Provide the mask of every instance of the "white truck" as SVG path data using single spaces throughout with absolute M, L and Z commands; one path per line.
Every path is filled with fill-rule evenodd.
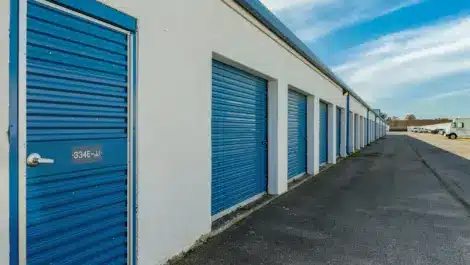
M 446 135 L 449 139 L 466 138 L 470 138 L 470 118 L 455 118 L 451 124 L 450 129 L 446 130 Z

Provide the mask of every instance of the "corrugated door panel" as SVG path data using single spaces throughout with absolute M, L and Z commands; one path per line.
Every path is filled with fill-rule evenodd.
M 307 155 L 307 101 L 306 96 L 291 90 L 289 90 L 288 95 L 288 177 L 291 178 L 306 172 L 307 168 L 306 159 Z
M 358 149 L 362 148 L 362 142 L 364 138 L 363 123 L 363 117 L 359 116 L 359 145 Z
M 355 117 L 355 149 L 358 150 L 359 148 L 359 140 L 360 134 L 359 121 L 359 117 L 357 114 Z
M 217 61 L 213 61 L 212 66 L 212 189 L 212 215 L 217 214 L 259 194 L 265 192 L 267 187 L 267 81 Z
M 328 107 L 326 103 L 320 102 L 320 155 L 320 165 L 326 163 L 327 163 L 328 159 Z
M 373 120 L 372 123 L 372 139 L 375 140 L 375 128 L 376 124 L 375 126 L 375 120 Z
M 354 115 L 351 111 L 349 114 L 350 123 L 349 121 L 349 133 L 348 137 L 349 139 L 348 154 L 352 154 L 353 152 L 354 138 L 353 140 L 354 130 L 353 115 Z
M 341 119 L 341 109 L 339 108 L 337 108 L 337 112 L 336 123 L 337 121 L 336 128 L 337 133 L 336 138 L 336 153 L 337 157 L 341 156 Z
M 366 141 L 365 139 L 366 137 L 365 117 L 362 117 L 361 120 L 361 129 L 362 133 L 361 138 L 361 146 L 363 147 L 365 145 Z
M 27 168 L 27 265 L 42 264 L 127 264 L 127 218 L 128 214 L 127 183 L 128 168 L 127 164 L 128 84 L 128 39 L 127 35 L 76 16 L 30 0 L 28 4 L 27 27 L 27 154 L 38 153 L 43 157 L 54 158 L 55 164 Z M 93 161 L 73 161 L 72 156 L 75 149 L 95 150 L 98 158 Z
M 373 128 L 374 140 L 378 139 L 377 138 L 377 123 L 375 120 L 373 124 L 374 126 Z

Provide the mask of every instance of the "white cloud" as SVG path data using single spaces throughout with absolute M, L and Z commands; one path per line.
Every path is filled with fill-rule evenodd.
M 346 57 L 346 63 L 333 68 L 335 72 L 345 79 L 345 81 L 367 100 L 375 100 L 382 97 L 389 97 L 401 89 L 412 89 L 414 85 L 463 72 L 470 71 L 470 17 L 462 17 L 447 21 L 442 21 L 434 25 L 391 34 L 349 50 L 340 56 Z
M 345 13 L 339 12 L 338 17 L 327 19 L 323 21 L 321 20 L 296 30 L 296 33 L 301 40 L 310 41 L 316 39 L 342 28 L 379 17 L 392 13 L 403 8 L 417 3 L 418 1 L 413 0 L 409 1 L 391 1 L 386 4 L 379 1 L 373 3 L 366 1 L 365 2 L 352 0 L 352 2 L 358 2 L 359 4 L 350 8 L 344 9 Z M 335 9 L 333 10 L 336 12 L 339 10 Z
M 425 101 L 433 101 L 449 98 L 460 96 L 470 96 L 470 88 L 466 88 L 464 89 L 456 90 L 448 92 L 441 93 L 424 98 Z
M 311 41 L 328 34 L 334 31 L 351 25 L 376 18 L 396 11 L 405 7 L 419 3 L 422 0 L 388 0 L 384 1 L 370 0 L 275 0 L 261 0 L 264 4 L 278 15 L 283 22 L 287 25 L 304 41 Z
M 457 84 L 448 88 L 450 92 L 441 93 L 446 90 L 440 82 L 433 82 L 457 75 L 462 75 L 470 71 L 470 16 L 453 18 L 437 22 L 433 25 L 429 26 L 405 30 L 387 35 L 334 55 L 335 60 L 345 62 L 332 68 L 336 73 L 365 100 L 373 103 L 380 99 L 390 98 L 405 93 L 409 90 L 422 89 L 425 84 L 430 86 L 430 90 L 419 99 L 422 99 L 431 94 L 427 101 L 461 95 L 467 96 L 468 90 L 463 90 L 459 92 L 451 91 L 457 88 L 466 88 L 466 82 Z M 314 41 L 337 30 L 377 18 L 404 8 L 420 3 L 425 0 L 270 0 L 261 0 L 269 8 L 304 41 Z M 431 90 L 442 92 L 433 96 Z
M 260 0 L 263 4 L 271 10 L 275 12 L 278 11 L 285 9 L 295 8 L 301 6 L 305 7 L 306 6 L 314 6 L 326 4 L 336 1 L 337 0 Z

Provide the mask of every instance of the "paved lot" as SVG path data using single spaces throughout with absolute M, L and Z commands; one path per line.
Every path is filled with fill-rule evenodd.
M 267 264 L 271 265 L 330 264 L 366 265 L 371 264 L 440 264 L 444 265 L 461 264 L 470 264 L 470 225 L 469 210 L 458 199 L 436 170 L 430 167 L 426 159 L 438 160 L 441 155 L 451 168 L 456 162 L 465 170 L 463 158 L 449 153 L 406 135 L 390 135 L 365 150 L 357 157 L 347 159 L 279 198 L 223 233 L 211 239 L 205 244 L 195 249 L 173 264 L 184 265 L 248 265 Z M 445 172 L 446 163 L 440 163 L 436 168 Z
M 410 134 L 408 135 L 418 140 L 413 141 L 415 149 L 417 149 L 418 154 L 422 157 L 431 170 L 433 170 L 451 190 L 457 198 L 461 200 L 466 206 L 470 208 L 470 143 L 465 140 L 460 141 L 450 140 L 442 136 L 426 134 Z
M 464 139 L 450 140 L 446 137 L 441 135 L 428 134 L 416 133 L 409 133 L 408 135 L 415 138 L 426 142 L 432 145 L 467 159 L 470 160 L 470 139 Z

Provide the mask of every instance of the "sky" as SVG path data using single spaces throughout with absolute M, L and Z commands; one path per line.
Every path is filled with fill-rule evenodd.
M 336 74 L 367 102 L 374 108 L 380 109 L 389 115 L 402 118 L 407 114 L 415 114 L 417 118 L 470 117 L 470 0 L 290 0 L 259 0 L 264 4 L 308 46 Z

